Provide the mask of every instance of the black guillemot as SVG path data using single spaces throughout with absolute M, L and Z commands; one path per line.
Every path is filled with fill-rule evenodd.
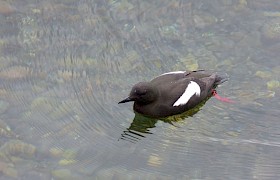
M 156 118 L 160 118 L 180 114 L 195 107 L 196 106 L 215 93 L 217 93 L 214 90 L 216 86 L 222 83 L 227 80 L 227 78 L 220 76 L 215 72 L 211 72 L 203 70 L 199 70 L 195 71 L 177 71 L 165 73 L 161 75 L 156 77 L 149 82 L 140 82 L 133 86 L 132 90 L 127 98 L 118 103 L 125 103 L 130 101 L 134 101 L 133 109 L 137 112 L 146 116 Z

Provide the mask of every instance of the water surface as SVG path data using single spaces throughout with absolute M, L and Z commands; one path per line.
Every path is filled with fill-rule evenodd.
M 12 1 L 0 1 L 0 129 L 0 163 L 1 179 L 280 179 L 280 163 L 279 118 L 280 60 L 280 3 L 272 0 L 220 0 L 202 1 L 198 0 L 178 1 L 128 1 L 124 0 L 94 1 L 87 0 L 77 1 L 50 1 L 14 0 Z M 198 69 L 209 69 L 229 74 L 230 80 L 218 87 L 218 93 L 235 101 L 235 103 L 226 103 L 210 98 L 203 106 L 189 114 L 168 120 L 150 119 L 134 114 L 131 103 L 119 105 L 116 103 L 127 96 L 133 84 L 150 79 L 162 73 L 178 70 L 195 70 Z

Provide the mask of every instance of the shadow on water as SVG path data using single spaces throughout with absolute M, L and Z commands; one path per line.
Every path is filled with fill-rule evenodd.
M 146 137 L 146 135 L 151 134 L 150 129 L 156 127 L 157 120 L 158 121 L 162 121 L 169 124 L 173 126 L 174 126 L 178 127 L 172 123 L 177 122 L 179 122 L 184 120 L 194 115 L 199 112 L 202 107 L 206 102 L 209 98 L 204 101 L 198 105 L 196 107 L 181 114 L 171 116 L 164 118 L 151 118 L 135 112 L 135 116 L 132 122 L 128 128 L 122 133 L 120 138 L 118 139 L 120 140 L 124 140 L 129 141 L 133 143 L 135 143 L 142 139 Z

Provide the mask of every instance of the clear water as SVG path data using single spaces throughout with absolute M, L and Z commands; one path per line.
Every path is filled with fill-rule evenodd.
M 12 0 L 14 1 L 0 1 L 0 144 L 0 179 L 280 179 L 280 143 L 279 139 L 280 87 L 280 6 L 279 2 L 271 0 L 253 0 L 169 1 L 88 1 L 52 1 Z M 209 69 L 227 73 L 230 80 L 217 88 L 218 93 L 235 101 L 235 103 L 223 103 L 212 97 L 199 109 L 183 117 L 165 121 L 150 119 L 134 114 L 130 103 L 120 105 L 116 103 L 127 96 L 133 84 L 150 79 L 162 73 L 177 70 L 193 70 L 196 69 Z

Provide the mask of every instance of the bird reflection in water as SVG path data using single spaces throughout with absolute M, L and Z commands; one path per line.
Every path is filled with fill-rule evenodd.
M 199 111 L 200 111 L 201 107 L 205 104 L 208 99 L 207 99 L 194 108 L 185 112 L 184 113 L 164 118 L 157 118 L 157 119 L 144 116 L 136 112 L 135 111 L 135 116 L 129 128 L 128 128 L 122 133 L 120 138 L 118 139 L 120 140 L 124 140 L 129 141 L 133 143 L 135 143 L 142 139 L 146 137 L 146 135 L 151 134 L 150 129 L 156 127 L 157 120 L 158 121 L 162 121 L 166 123 L 168 123 L 173 126 L 176 126 L 172 123 L 182 121 L 189 117 L 191 117 Z

